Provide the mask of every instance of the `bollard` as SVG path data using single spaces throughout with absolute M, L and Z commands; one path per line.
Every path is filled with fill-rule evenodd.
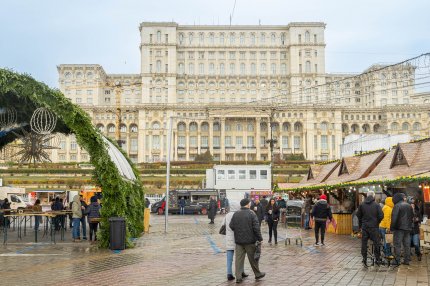
M 150 210 L 149 208 L 145 208 L 144 211 L 144 233 L 149 233 L 150 221 Z

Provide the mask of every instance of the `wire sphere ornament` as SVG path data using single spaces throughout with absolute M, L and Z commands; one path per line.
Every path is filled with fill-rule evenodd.
M 11 127 L 17 123 L 17 112 L 15 108 L 11 107 L 6 107 L 8 108 L 0 108 L 0 129 L 6 129 L 10 127 Z
M 57 116 L 53 113 L 47 109 L 43 107 L 40 107 L 35 110 L 31 118 L 30 122 L 31 130 L 36 133 L 40 134 L 45 135 L 49 134 L 55 129 L 57 121 Z

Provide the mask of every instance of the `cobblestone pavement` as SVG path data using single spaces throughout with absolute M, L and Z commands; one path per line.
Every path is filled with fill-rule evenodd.
M 101 250 L 87 242 L 78 243 L 64 242 L 55 244 L 45 243 L 38 244 L 18 242 L 12 232 L 8 244 L 0 247 L 1 281 L 7 281 L 7 285 L 57 285 L 61 283 L 65 285 L 165 285 L 235 285 L 234 281 L 226 282 L 226 258 L 224 248 L 224 236 L 217 234 L 223 217 L 217 216 L 215 225 L 209 225 L 205 216 L 170 216 L 168 234 L 164 234 L 164 218 L 156 215 L 151 218 L 152 227 L 150 232 L 137 240 L 135 248 L 119 252 Z M 282 240 L 276 245 L 263 244 L 263 250 L 260 266 L 261 270 L 266 272 L 266 277 L 257 283 L 247 261 L 245 263 L 246 272 L 250 274 L 241 285 L 419 285 L 428 285 L 429 261 L 427 255 L 419 263 L 414 256 L 410 267 L 402 266 L 396 269 L 385 267 L 372 267 L 368 269 L 362 268 L 358 240 L 347 236 L 328 235 L 325 247 L 313 247 L 312 232 L 303 231 L 304 242 L 303 247 L 292 245 L 286 246 Z M 286 229 L 279 226 L 279 236 L 285 237 Z M 262 225 L 263 235 L 267 242 L 267 227 Z

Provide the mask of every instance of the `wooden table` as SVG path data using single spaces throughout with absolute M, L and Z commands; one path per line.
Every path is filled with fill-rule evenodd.
M 26 226 L 27 220 L 31 220 L 32 216 L 36 218 L 43 217 L 45 218 L 44 235 L 42 236 L 48 235 L 48 231 L 51 238 L 51 242 L 56 243 L 55 238 L 55 231 L 53 228 L 53 223 L 54 223 L 53 219 L 59 215 L 55 213 L 33 212 L 25 212 L 19 213 L 20 212 L 12 214 L 4 215 L 4 218 L 10 218 L 14 220 L 14 226 L 16 223 L 17 229 L 17 233 L 18 239 L 22 239 L 22 224 L 24 224 L 24 237 L 26 234 Z M 8 243 L 7 242 L 8 236 L 8 229 L 7 220 L 5 219 L 3 227 L 4 231 L 4 244 Z M 38 232 L 39 231 L 35 230 L 35 242 L 39 241 L 38 240 Z M 64 233 L 61 238 L 64 239 Z

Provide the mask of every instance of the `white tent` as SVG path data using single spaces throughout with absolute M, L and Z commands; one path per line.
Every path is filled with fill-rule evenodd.
M 121 175 L 124 178 L 132 181 L 136 180 L 136 178 L 131 166 L 123 154 L 107 139 L 103 136 L 102 137 L 104 141 L 107 145 L 108 146 L 107 150 L 110 157 L 112 161 L 115 164 Z

